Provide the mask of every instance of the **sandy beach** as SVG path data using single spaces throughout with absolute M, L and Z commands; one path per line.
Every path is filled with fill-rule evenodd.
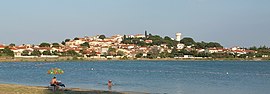
M 52 91 L 49 87 L 43 86 L 28 86 L 24 85 L 10 84 L 0 84 L 0 94 L 145 94 L 147 93 L 131 92 L 124 92 L 110 91 L 94 90 L 86 90 L 78 88 L 65 88 L 61 90 L 55 91 L 57 92 L 52 92 Z

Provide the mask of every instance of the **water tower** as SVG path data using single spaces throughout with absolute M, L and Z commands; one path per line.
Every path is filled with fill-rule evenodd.
M 176 33 L 176 41 L 180 41 L 181 39 L 181 33 Z

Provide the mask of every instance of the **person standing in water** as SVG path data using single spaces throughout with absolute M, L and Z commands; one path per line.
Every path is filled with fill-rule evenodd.
M 56 77 L 53 77 L 50 83 L 51 85 L 52 87 L 53 85 L 53 91 L 55 91 L 57 86 L 57 81 Z
M 111 90 L 112 85 L 113 85 L 111 80 L 108 80 L 108 89 Z

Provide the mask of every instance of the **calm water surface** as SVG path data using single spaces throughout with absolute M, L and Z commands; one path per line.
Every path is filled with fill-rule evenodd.
M 61 75 L 56 75 L 58 79 L 62 81 L 68 87 L 76 87 L 86 89 L 108 90 L 106 84 L 108 80 L 112 80 L 115 85 L 111 90 L 122 91 L 135 91 L 152 93 L 183 94 L 269 94 L 270 90 L 270 62 L 264 61 L 257 62 L 253 61 L 91 61 L 87 62 L 55 62 L 51 63 L 45 62 L 20 62 L 0 63 L 0 83 L 8 83 L 41 86 L 48 86 L 53 75 L 48 75 L 46 71 L 53 67 L 57 67 L 62 69 L 66 72 Z

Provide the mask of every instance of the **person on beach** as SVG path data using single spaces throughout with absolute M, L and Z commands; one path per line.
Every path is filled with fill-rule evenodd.
M 53 91 L 55 91 L 57 86 L 57 81 L 56 77 L 53 77 L 50 83 L 51 85 L 52 87 L 53 85 Z
M 108 89 L 111 90 L 112 85 L 113 85 L 111 80 L 108 80 Z

